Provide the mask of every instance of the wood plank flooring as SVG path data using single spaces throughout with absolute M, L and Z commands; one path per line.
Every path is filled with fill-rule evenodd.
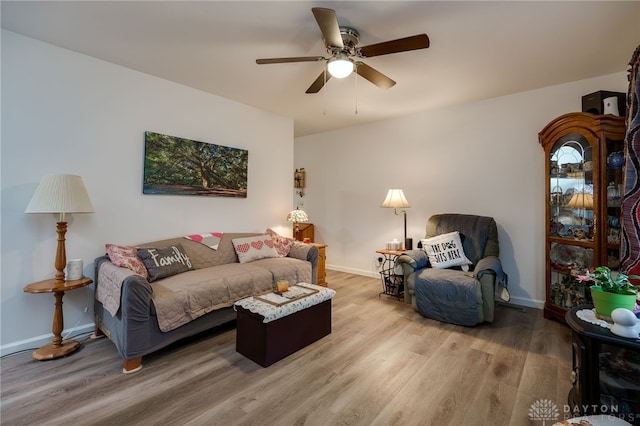
M 571 359 L 570 330 L 560 323 L 543 319 L 542 311 L 528 308 L 526 313 L 499 305 L 495 322 L 470 328 L 441 323 L 421 316 L 409 306 L 389 296 L 378 296 L 381 286 L 380 280 L 328 270 L 327 281 L 338 292 L 333 301 L 333 334 L 264 369 L 235 351 L 235 330 L 232 326 L 208 332 L 171 346 L 143 359 L 143 370 L 133 375 L 122 375 L 119 355 L 108 339 L 83 340 L 81 350 L 67 357 L 50 361 L 34 361 L 29 351 L 1 359 L 0 423 L 4 425 L 378 425 L 539 425 L 543 422 L 528 420 L 530 405 L 541 398 L 553 401 L 562 413 L 570 386 Z

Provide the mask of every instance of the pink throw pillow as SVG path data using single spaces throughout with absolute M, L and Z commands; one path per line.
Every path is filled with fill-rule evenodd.
M 136 247 L 128 246 L 123 246 L 112 244 L 106 244 L 105 247 L 108 255 L 111 262 L 117 266 L 127 268 L 140 275 L 148 279 L 148 272 L 142 261 L 138 256 Z
M 232 243 L 234 247 L 240 263 L 246 263 L 265 258 L 274 258 L 278 257 L 278 254 L 274 247 L 273 239 L 268 235 L 257 235 L 259 236 L 232 239 Z
M 280 258 L 281 257 L 286 257 L 295 243 L 295 240 L 292 238 L 282 236 L 277 233 L 270 228 L 265 231 L 265 233 L 271 236 L 274 243 L 274 246 Z

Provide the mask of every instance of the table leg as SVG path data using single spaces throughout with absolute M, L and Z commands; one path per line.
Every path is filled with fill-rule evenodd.
M 64 291 L 54 292 L 55 300 L 55 306 L 52 329 L 54 336 L 51 343 L 40 348 L 33 352 L 33 357 L 37 360 L 46 360 L 58 358 L 70 354 L 79 348 L 79 342 L 72 340 L 63 340 L 62 337 L 63 326 L 64 324 L 62 306 L 62 299 L 64 295 Z

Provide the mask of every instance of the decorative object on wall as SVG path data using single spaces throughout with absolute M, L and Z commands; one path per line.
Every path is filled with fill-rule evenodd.
M 399 208 L 404 209 L 400 211 L 404 214 L 404 248 L 408 250 L 412 250 L 412 238 L 407 238 L 407 232 L 406 211 L 405 209 L 411 207 L 406 198 L 402 189 L 389 189 L 386 197 L 381 206 L 381 207 L 386 208 L 394 208 L 395 215 L 399 215 L 397 209 Z
M 298 234 L 299 230 L 298 224 L 301 222 L 308 222 L 309 218 L 307 214 L 302 210 L 297 207 L 293 210 L 287 215 L 287 219 L 289 222 L 293 222 L 294 226 L 294 238 Z
M 629 63 L 629 94 L 627 114 L 626 118 L 625 153 L 626 161 L 624 179 L 624 192 L 622 196 L 622 227 L 621 256 L 622 268 L 630 273 L 640 275 L 640 226 L 637 221 L 640 216 L 640 170 L 638 166 L 640 161 L 640 47 L 638 45 Z
M 305 187 L 305 183 L 306 173 L 304 168 L 299 168 L 301 169 L 296 169 L 294 173 L 294 187 L 297 188 L 303 188 Z
M 147 131 L 145 135 L 145 152 L 143 194 L 152 194 L 197 195 L 247 198 L 248 155 L 247 150 L 196 141 Z
M 55 262 L 54 264 L 56 269 L 55 280 L 64 282 L 65 278 L 64 269 L 66 265 L 66 258 L 65 235 L 67 230 L 66 213 L 93 213 L 94 210 L 81 177 L 76 175 L 62 174 L 44 176 L 32 197 L 24 213 L 55 213 L 60 215 L 57 224 L 57 230 L 58 238 Z
M 294 173 L 294 187 L 298 189 L 297 190 L 296 192 L 298 196 L 303 197 L 304 197 L 304 189 L 306 185 L 306 173 L 304 168 L 299 168 L 301 169 L 296 169 Z

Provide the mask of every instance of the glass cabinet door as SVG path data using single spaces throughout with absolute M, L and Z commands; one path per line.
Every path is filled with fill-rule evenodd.
M 551 220 L 550 229 L 551 236 L 568 240 L 572 242 L 579 241 L 593 241 L 595 236 L 594 211 L 593 148 L 583 136 L 578 134 L 569 134 L 559 140 L 551 150 L 550 161 L 550 216 Z
M 606 223 L 602 223 L 602 230 L 606 239 L 606 264 L 613 270 L 620 270 L 620 255 L 621 221 L 622 214 L 621 212 L 623 192 L 623 169 L 624 163 L 623 142 L 619 140 L 606 139 L 607 154 L 606 163 L 606 180 L 607 184 L 606 193 Z
M 576 133 L 570 133 L 559 139 L 552 147 L 549 158 L 550 197 L 549 204 L 549 251 L 551 279 L 548 303 L 566 309 L 586 303 L 585 284 L 578 277 L 585 274 L 589 268 L 594 268 L 594 249 L 597 238 L 597 229 L 594 212 L 597 205 L 594 199 L 594 148 L 584 136 Z

